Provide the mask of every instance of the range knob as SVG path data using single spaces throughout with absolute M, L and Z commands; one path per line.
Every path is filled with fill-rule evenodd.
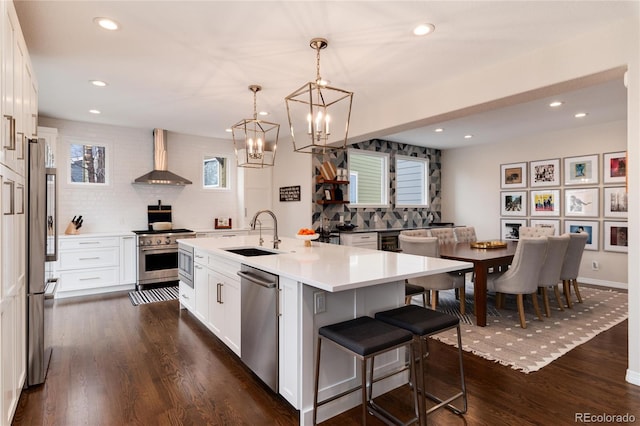
M 160 245 L 161 244 L 161 240 L 159 238 L 156 242 L 157 245 Z
M 167 236 L 165 240 L 165 244 L 171 244 L 171 237 L 169 237 Z

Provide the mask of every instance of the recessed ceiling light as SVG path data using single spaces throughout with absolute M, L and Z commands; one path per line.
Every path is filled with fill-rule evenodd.
M 469 139 L 473 137 L 473 136 L 472 134 L 468 134 L 464 136 L 465 139 Z
M 225 132 L 231 133 L 232 131 L 232 129 L 231 128 L 227 128 L 226 127 Z
M 575 118 L 583 118 L 587 116 L 589 114 L 585 112 L 579 112 L 574 115 Z
M 107 86 L 107 83 L 103 81 L 99 80 L 90 80 L 90 83 L 95 86 L 99 87 L 103 87 Z
M 564 102 L 560 101 L 554 101 L 549 104 L 550 107 L 555 108 L 560 106 L 563 105 Z
M 439 133 L 444 131 L 444 128 L 437 128 L 433 130 L 435 131 L 433 132 L 435 132 Z
M 269 115 L 269 112 L 265 111 L 260 111 L 258 114 L 261 116 L 265 116 Z
M 435 31 L 435 27 L 433 24 L 429 23 L 425 23 L 417 26 L 413 29 L 413 34 L 417 36 L 422 36 L 427 35 Z
M 119 29 L 119 24 L 116 22 L 108 18 L 101 17 L 97 17 L 92 21 L 104 29 L 113 31 Z
M 101 111 L 96 109 L 91 109 L 88 111 L 92 114 L 101 114 Z

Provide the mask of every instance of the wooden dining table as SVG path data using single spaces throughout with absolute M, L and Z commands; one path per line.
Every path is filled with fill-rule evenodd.
M 446 244 L 440 245 L 440 257 L 448 259 L 470 262 L 474 263 L 474 310 L 476 317 L 476 325 L 486 327 L 487 300 L 487 277 L 489 268 L 508 265 L 512 262 L 517 246 L 517 241 L 506 241 L 507 246 L 503 248 L 488 248 L 484 249 L 472 248 L 469 242 L 465 242 Z

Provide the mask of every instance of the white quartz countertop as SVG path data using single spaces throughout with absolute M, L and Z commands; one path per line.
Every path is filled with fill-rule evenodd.
M 62 233 L 57 236 L 61 239 L 87 238 L 93 238 L 116 237 L 122 237 L 135 236 L 134 232 L 125 231 L 120 232 L 93 232 L 87 233 L 67 234 Z
M 454 271 L 473 267 L 472 263 L 361 248 L 317 242 L 313 241 L 311 247 L 304 247 L 304 241 L 293 238 L 282 238 L 277 255 L 271 255 L 247 257 L 228 252 L 223 249 L 250 247 L 259 247 L 257 235 L 223 238 L 178 239 L 179 243 L 189 246 L 272 273 L 289 278 L 329 292 L 335 292 L 402 280 L 416 277 Z M 272 251 L 272 242 L 265 242 L 263 248 Z

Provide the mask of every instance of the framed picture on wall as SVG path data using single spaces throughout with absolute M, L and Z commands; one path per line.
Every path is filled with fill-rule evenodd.
M 628 201 L 626 187 L 605 187 L 604 190 L 603 202 L 604 206 L 604 217 L 624 218 L 628 218 Z
M 561 202 L 560 197 L 560 189 L 553 189 L 551 190 L 540 190 L 530 191 L 531 197 L 531 216 L 560 216 L 560 206 Z
M 626 183 L 627 174 L 626 169 L 627 160 L 626 155 L 626 151 L 620 151 L 622 152 L 607 153 L 603 154 L 603 167 L 604 171 L 603 176 L 603 181 L 605 184 L 610 183 Z
M 527 162 L 518 163 L 506 164 L 501 165 L 501 188 L 505 189 L 522 188 L 527 187 Z
M 530 226 L 535 227 L 549 228 L 554 230 L 553 235 L 560 235 L 560 219 L 530 219 Z
M 530 161 L 530 169 L 529 173 L 531 182 L 530 187 L 559 186 L 561 181 L 560 172 L 560 159 L 552 159 L 548 160 Z
M 592 250 L 597 251 L 599 248 L 599 221 L 583 221 L 565 220 L 565 232 L 570 233 L 576 233 L 583 232 L 588 234 L 589 236 L 586 243 L 585 250 Z
M 527 216 L 527 191 L 512 191 L 508 192 L 501 192 L 501 216 Z
M 628 252 L 628 223 L 626 222 L 604 221 L 604 251 L 624 252 L 624 253 Z
M 598 173 L 598 154 L 583 156 L 564 158 L 564 185 L 596 184 L 599 182 Z
M 519 228 L 522 226 L 527 226 L 527 219 L 501 219 L 501 240 L 519 240 Z
M 599 188 L 581 188 L 577 189 L 564 189 L 565 206 L 564 215 L 567 216 L 594 217 L 599 217 Z

